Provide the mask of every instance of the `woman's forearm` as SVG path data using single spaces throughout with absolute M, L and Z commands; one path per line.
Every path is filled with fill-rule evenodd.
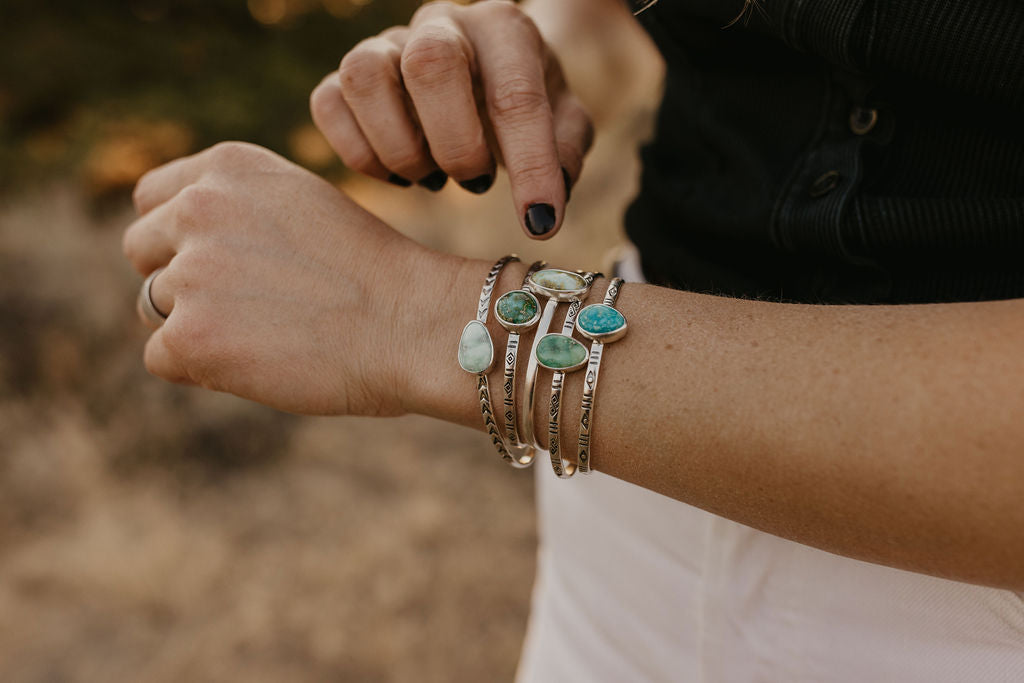
M 630 283 L 622 290 L 618 306 L 629 321 L 629 335 L 606 350 L 594 415 L 593 466 L 600 471 L 773 534 L 843 555 L 954 579 L 1024 589 L 1024 507 L 1020 503 L 1024 480 L 1024 301 L 908 306 L 817 306 L 768 303 L 701 295 Z M 447 303 L 433 310 L 433 326 L 417 352 L 418 374 L 410 383 L 410 408 L 465 425 L 482 427 L 473 377 L 459 369 L 454 355 L 462 325 L 471 318 L 488 263 L 437 257 Z M 568 374 L 563 396 L 563 452 L 573 453 L 584 372 Z M 517 287 L 526 266 L 514 263 L 502 274 L 496 293 Z M 544 426 L 550 373 L 540 375 L 536 424 Z M 507 334 L 491 320 L 491 332 L 500 350 Z M 588 297 L 591 302 L 601 299 L 604 283 L 598 280 Z M 501 363 L 491 371 L 492 386 L 501 386 Z M 587 485 L 577 479 L 563 485 Z

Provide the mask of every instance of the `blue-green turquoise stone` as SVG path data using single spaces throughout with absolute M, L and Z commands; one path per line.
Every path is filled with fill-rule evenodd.
M 578 341 L 568 336 L 557 334 L 549 334 L 541 339 L 537 347 L 536 355 L 539 362 L 547 368 L 558 370 L 563 370 L 578 367 L 588 359 L 588 352 L 585 346 Z
M 624 316 L 612 307 L 602 304 L 594 304 L 586 307 L 581 311 L 577 320 L 579 327 L 588 334 L 597 335 L 607 334 L 621 329 L 626 323 Z
M 566 291 L 574 291 L 586 287 L 586 282 L 582 276 L 572 272 L 555 269 L 545 269 L 539 271 L 531 276 L 531 280 L 538 285 L 549 290 Z
M 535 297 L 522 290 L 515 290 L 502 295 L 497 301 L 495 310 L 498 317 L 506 322 L 518 325 L 530 322 L 538 313 L 538 304 Z
M 459 364 L 464 370 L 474 373 L 484 372 L 489 369 L 493 359 L 493 345 L 487 327 L 478 321 L 472 321 L 465 326 L 460 341 L 458 355 Z

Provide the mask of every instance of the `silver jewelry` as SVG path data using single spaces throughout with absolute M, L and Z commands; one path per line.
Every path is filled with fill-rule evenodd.
M 504 412 L 507 446 L 515 457 L 510 462 L 514 467 L 525 468 L 533 464 L 536 451 L 531 445 L 521 443 L 519 437 L 514 393 L 516 380 L 516 370 L 520 335 L 535 326 L 540 319 L 540 305 L 535 295 L 526 289 L 528 281 L 533 274 L 547 266 L 545 261 L 536 261 L 531 265 L 524 278 L 522 288 L 507 292 L 497 299 L 494 308 L 495 316 L 501 325 L 509 332 L 504 361 Z
M 576 328 L 582 336 L 592 341 L 582 399 L 577 454 L 578 470 L 584 474 L 592 473 L 590 458 L 590 446 L 593 430 L 593 418 L 592 411 L 604 345 L 620 340 L 627 332 L 627 323 L 625 317 L 614 308 L 623 282 L 621 278 L 616 277 L 611 280 L 602 304 L 595 304 L 585 307 L 576 319 Z
M 560 478 L 569 478 L 575 473 L 576 465 L 562 458 L 560 448 L 560 419 L 562 390 L 566 373 L 577 370 L 585 366 L 587 361 L 587 352 L 583 344 L 572 338 L 572 332 L 582 304 L 580 299 L 571 302 L 561 333 L 557 333 L 545 335 L 538 344 L 536 353 L 539 364 L 545 368 L 553 370 L 551 393 L 549 401 L 549 455 L 554 473 Z
M 163 325 L 168 316 L 161 312 L 154 304 L 151 291 L 153 282 L 159 273 L 163 271 L 165 267 L 159 267 L 150 273 L 144 281 L 140 289 L 137 299 L 137 309 L 147 325 L 154 329 L 158 328 Z
M 513 462 L 513 457 L 507 448 L 495 421 L 490 396 L 487 372 L 493 363 L 494 355 L 494 347 L 486 323 L 492 293 L 499 274 L 507 263 L 520 260 L 516 255 L 509 255 L 500 259 L 493 265 L 486 278 L 481 293 L 475 319 L 467 323 L 461 335 L 458 353 L 459 364 L 466 371 L 478 375 L 477 391 L 485 428 L 495 448 L 504 460 Z
M 537 349 L 541 340 L 547 333 L 559 302 L 577 301 L 586 295 L 595 278 L 602 274 L 593 272 L 576 273 L 557 269 L 544 269 L 534 274 L 527 280 L 527 288 L 538 296 L 544 296 L 547 300 L 535 334 L 528 362 L 525 381 L 525 398 L 523 406 L 524 433 L 528 444 L 539 450 L 544 450 L 537 441 L 534 428 L 534 413 L 536 394 L 536 383 L 539 370 L 537 355 Z M 572 324 L 568 328 L 571 335 Z

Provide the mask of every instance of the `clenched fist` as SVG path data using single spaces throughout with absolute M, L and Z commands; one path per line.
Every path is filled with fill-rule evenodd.
M 349 168 L 404 186 L 416 181 L 432 190 L 441 189 L 449 175 L 470 192 L 483 193 L 493 184 L 496 162 L 503 161 L 509 174 L 516 211 L 531 238 L 550 238 L 561 225 L 570 188 L 578 177 L 593 136 L 591 120 L 581 103 L 568 89 L 557 59 L 530 18 L 507 0 L 488 0 L 466 6 L 445 2 L 428 3 L 416 12 L 409 26 L 394 27 L 360 43 L 342 58 L 338 71 L 329 74 L 311 94 L 311 108 L 314 121 Z
M 243 143 L 222 143 L 198 154 L 175 161 L 147 173 L 137 185 L 134 197 L 139 216 L 124 236 L 124 253 L 143 276 L 163 267 L 152 282 L 151 299 L 158 312 L 167 318 L 147 342 L 144 359 L 148 371 L 162 378 L 232 393 L 296 414 L 401 414 L 409 369 L 408 330 L 427 335 L 431 328 L 409 296 L 410 291 L 427 292 L 437 265 L 447 258 L 410 241 L 358 206 L 324 180 L 262 148 Z

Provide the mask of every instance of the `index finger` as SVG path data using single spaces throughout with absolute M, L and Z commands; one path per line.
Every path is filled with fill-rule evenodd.
M 555 139 L 554 119 L 545 77 L 545 60 L 546 46 L 533 23 L 511 6 L 507 21 L 480 21 L 473 34 L 480 77 L 486 99 L 486 108 L 510 178 L 513 199 L 524 228 L 534 238 L 551 237 L 561 225 L 565 204 L 565 187 Z

